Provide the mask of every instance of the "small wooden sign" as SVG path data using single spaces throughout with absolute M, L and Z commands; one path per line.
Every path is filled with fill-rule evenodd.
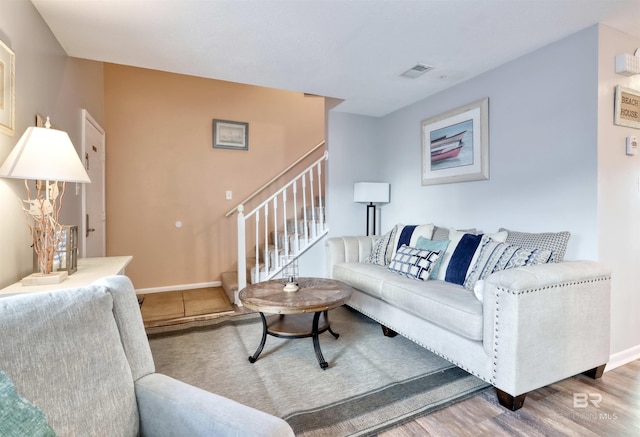
M 633 128 L 640 129 L 640 91 L 635 90 L 617 85 L 615 91 L 614 120 L 614 124 Z

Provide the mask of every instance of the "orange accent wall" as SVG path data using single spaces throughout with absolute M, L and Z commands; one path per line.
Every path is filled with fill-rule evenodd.
M 106 132 L 106 171 L 107 255 L 133 255 L 133 262 L 126 268 L 137 289 L 219 281 L 221 272 L 234 270 L 236 247 L 236 216 L 223 217 L 227 211 L 325 138 L 325 98 L 305 96 L 301 93 L 259 87 L 112 64 L 104 64 L 104 125 Z M 249 151 L 212 148 L 212 123 L 213 119 L 249 122 Z M 233 192 L 233 200 L 224 200 L 228 190 Z M 176 221 L 182 222 L 182 227 L 176 227 Z

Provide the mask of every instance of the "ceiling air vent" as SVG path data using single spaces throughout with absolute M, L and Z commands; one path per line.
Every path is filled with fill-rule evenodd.
M 416 64 L 415 66 L 404 72 L 399 76 L 412 79 L 414 79 L 420 76 L 428 71 L 432 70 L 434 67 L 423 64 Z

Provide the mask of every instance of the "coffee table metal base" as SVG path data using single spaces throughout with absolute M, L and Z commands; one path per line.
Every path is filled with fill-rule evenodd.
M 324 370 L 329 366 L 324 358 L 319 343 L 319 334 L 329 331 L 336 340 L 340 335 L 331 330 L 328 318 L 328 310 L 313 313 L 301 314 L 277 315 L 271 316 L 267 318 L 262 312 L 259 313 L 261 317 L 263 326 L 263 332 L 261 341 L 255 353 L 248 358 L 249 362 L 255 363 L 265 346 L 267 335 L 283 338 L 303 338 L 312 337 L 315 353 L 320 366 Z M 311 320 L 311 329 L 309 332 L 309 323 Z M 324 320 L 319 320 L 322 315 Z

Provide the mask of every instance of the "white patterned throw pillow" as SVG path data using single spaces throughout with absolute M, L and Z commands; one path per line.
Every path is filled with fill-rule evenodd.
M 554 255 L 553 251 L 540 249 L 528 249 L 506 243 L 500 243 L 484 236 L 479 248 L 479 255 L 474 265 L 473 265 L 464 282 L 464 287 L 469 290 L 474 290 L 474 286 L 478 281 L 483 280 L 494 272 L 524 266 L 541 264 L 553 262 Z
M 370 255 L 365 261 L 365 263 L 387 266 L 391 261 L 395 236 L 399 227 L 394 225 L 394 228 L 382 236 L 375 244 Z
M 389 271 L 395 272 L 414 279 L 418 279 L 423 281 L 427 281 L 432 270 L 441 252 L 417 249 L 403 244 L 396 252 L 388 268 Z

